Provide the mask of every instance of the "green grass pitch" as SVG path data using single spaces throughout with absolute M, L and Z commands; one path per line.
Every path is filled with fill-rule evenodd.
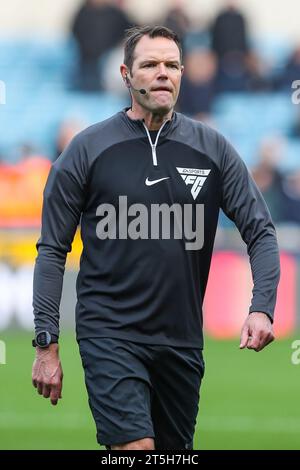
M 260 353 L 246 350 L 240 351 L 238 347 L 238 341 L 216 341 L 207 338 L 205 348 L 206 373 L 201 388 L 201 396 L 194 443 L 194 449 L 300 449 L 300 365 L 293 365 L 291 361 L 292 349 L 292 341 L 300 338 L 300 333 L 289 339 L 275 342 Z M 30 334 L 11 332 L 0 335 L 0 339 L 6 343 L 7 365 L 0 365 L 0 449 L 99 449 L 95 436 L 95 427 L 88 407 L 83 375 L 77 344 L 72 334 L 66 332 L 62 335 L 60 348 L 64 374 L 63 398 L 56 407 L 51 406 L 49 401 L 39 396 L 31 384 L 31 368 L 34 355 Z

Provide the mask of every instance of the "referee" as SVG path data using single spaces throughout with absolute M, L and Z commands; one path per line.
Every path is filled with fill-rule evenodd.
M 202 307 L 210 266 L 220 207 L 233 220 L 247 246 L 254 284 L 252 301 L 242 329 L 240 347 L 259 351 L 274 339 L 272 324 L 279 276 L 279 258 L 275 230 L 265 203 L 239 155 L 222 135 L 203 124 L 174 111 L 183 71 L 181 46 L 176 34 L 167 28 L 159 26 L 132 27 L 125 37 L 124 62 L 120 68 L 122 77 L 131 94 L 132 106 L 120 111 L 107 120 L 93 125 L 77 135 L 52 166 L 44 192 L 41 238 L 37 242 L 38 255 L 35 266 L 33 294 L 36 358 L 33 365 L 32 380 L 39 393 L 56 405 L 61 396 L 63 374 L 59 356 L 59 310 L 66 256 L 69 251 L 79 222 L 83 244 L 77 285 L 76 330 L 90 406 L 96 425 L 98 443 L 109 449 L 132 449 L 149 450 L 192 449 L 202 380 L 205 367 L 203 356 Z

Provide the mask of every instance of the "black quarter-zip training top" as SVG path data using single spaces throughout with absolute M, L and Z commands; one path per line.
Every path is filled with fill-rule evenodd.
M 220 207 L 234 221 L 247 245 L 254 283 L 250 312 L 259 311 L 273 317 L 279 273 L 279 257 L 275 231 L 266 204 L 241 159 L 224 137 L 204 124 L 174 112 L 171 120 L 165 122 L 155 136 L 150 134 L 143 121 L 130 119 L 124 109 L 106 120 L 88 128 L 77 135 L 52 166 L 44 192 L 41 236 L 37 244 L 38 254 L 35 265 L 33 299 L 36 332 L 46 329 L 54 335 L 59 335 L 59 309 L 66 256 L 70 250 L 76 229 L 80 221 L 83 246 L 77 283 L 76 330 L 78 339 L 92 337 L 113 337 L 146 343 L 203 348 L 202 318 L 202 305 L 207 282 Z M 201 239 L 197 249 L 187 249 L 190 235 L 183 229 L 175 235 L 175 228 L 190 223 Z M 163 226 L 158 227 L 158 219 L 152 219 L 152 208 L 166 210 Z M 176 215 L 166 216 L 170 207 L 176 208 Z M 233 284 L 232 296 L 238 295 Z

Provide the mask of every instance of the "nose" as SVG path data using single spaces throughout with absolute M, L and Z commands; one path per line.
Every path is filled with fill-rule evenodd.
M 168 78 L 167 71 L 167 69 L 164 63 L 160 63 L 159 66 L 158 73 L 158 77 L 156 78 Z

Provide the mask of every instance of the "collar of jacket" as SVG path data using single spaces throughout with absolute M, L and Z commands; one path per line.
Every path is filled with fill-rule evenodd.
M 128 125 L 133 129 L 139 129 L 143 131 L 144 134 L 146 132 L 145 131 L 143 123 L 143 119 L 132 119 L 128 116 L 127 111 L 131 108 L 129 107 L 125 107 L 121 112 L 122 116 L 125 120 Z M 178 119 L 178 114 L 174 110 L 173 113 L 171 117 L 168 121 L 164 126 L 161 132 L 161 136 L 163 136 L 169 133 L 175 127 L 176 127 Z

